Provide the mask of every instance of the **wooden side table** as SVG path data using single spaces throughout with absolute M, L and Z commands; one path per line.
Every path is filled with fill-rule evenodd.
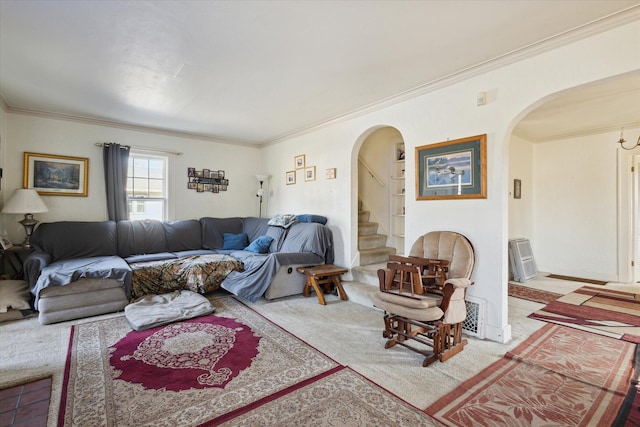
M 347 297 L 342 286 L 339 276 L 348 272 L 348 270 L 343 268 L 328 264 L 309 267 L 298 267 L 296 270 L 307 277 L 303 293 L 305 297 L 310 297 L 310 287 L 315 290 L 318 300 L 321 305 L 327 305 L 323 294 L 325 290 L 328 292 L 331 284 L 334 285 L 341 300 L 347 300 Z M 319 287 L 323 284 L 323 288 Z

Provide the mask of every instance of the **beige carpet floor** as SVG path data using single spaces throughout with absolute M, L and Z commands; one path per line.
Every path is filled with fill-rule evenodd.
M 509 298 L 509 322 L 512 328 L 512 341 L 506 344 L 469 338 L 469 344 L 464 351 L 445 363 L 437 363 L 427 368 L 421 367 L 422 357 L 401 347 L 385 350 L 382 334 L 382 315 L 378 310 L 343 300 L 328 294 L 326 307 L 319 305 L 315 297 L 306 298 L 298 296 L 271 301 L 262 300 L 250 306 L 263 315 L 342 364 L 350 367 L 415 406 L 425 408 L 472 376 L 479 373 L 544 325 L 542 321 L 526 318 L 529 314 L 545 305 L 515 298 Z M 118 313 L 45 326 L 40 325 L 36 318 L 0 323 L 0 388 L 52 375 L 53 379 L 49 426 L 55 426 L 60 402 L 60 394 L 71 325 L 122 315 Z M 572 292 L 571 282 L 555 280 L 549 284 L 542 280 L 541 288 L 560 293 Z M 537 286 L 534 280 L 524 285 Z M 575 289 L 584 285 L 576 282 Z

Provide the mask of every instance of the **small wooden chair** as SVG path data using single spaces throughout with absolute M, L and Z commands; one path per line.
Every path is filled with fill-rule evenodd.
M 412 265 L 419 267 L 419 274 L 421 280 L 417 282 L 415 292 L 419 294 L 425 293 L 430 289 L 437 289 L 441 290 L 446 280 L 449 269 L 449 260 L 423 258 L 415 256 L 411 256 L 407 257 L 398 255 L 390 255 L 389 260 L 399 264 Z
M 474 283 L 469 279 L 475 263 L 473 249 L 469 241 L 461 234 L 450 232 L 433 232 L 419 238 L 420 246 L 426 241 L 428 247 L 436 246 L 442 250 L 428 251 L 429 257 L 423 258 L 412 254 L 408 257 L 393 257 L 384 269 L 377 270 L 381 289 L 372 298 L 374 305 L 384 310 L 385 328 L 382 335 L 387 339 L 385 349 L 399 344 L 426 356 L 422 364 L 426 367 L 437 360 L 443 362 L 463 350 L 468 341 L 462 338 L 462 325 L 466 317 L 466 306 L 465 302 L 466 288 Z M 438 274 L 429 274 L 430 260 L 447 261 L 433 265 L 453 267 L 448 269 L 449 277 Z M 430 348 L 430 350 L 413 346 L 409 341 L 414 341 Z M 433 279 L 437 283 L 424 283 L 426 275 L 427 282 Z

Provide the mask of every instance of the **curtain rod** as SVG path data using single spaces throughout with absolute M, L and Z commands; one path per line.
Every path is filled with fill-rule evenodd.
M 162 149 L 156 148 L 141 147 L 129 146 L 124 146 L 122 147 L 127 147 L 133 149 L 137 151 L 156 152 L 157 152 L 179 156 L 183 155 L 183 152 L 180 152 Z M 99 147 L 102 147 L 110 145 L 110 143 L 96 143 L 95 145 Z

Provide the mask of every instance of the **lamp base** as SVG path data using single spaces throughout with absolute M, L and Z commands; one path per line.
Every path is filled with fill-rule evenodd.
M 28 248 L 31 247 L 30 240 L 34 228 L 39 221 L 33 218 L 33 214 L 28 213 L 24 215 L 24 220 L 18 221 L 24 226 L 26 235 L 25 239 L 23 243 L 23 246 Z

